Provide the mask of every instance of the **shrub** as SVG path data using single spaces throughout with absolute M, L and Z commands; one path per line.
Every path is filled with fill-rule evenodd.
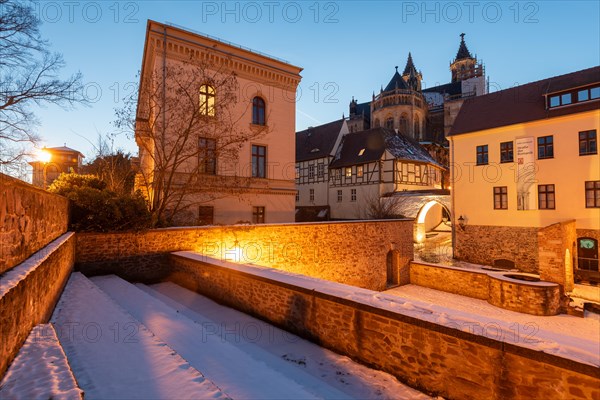
M 150 227 L 151 218 L 145 200 L 139 192 L 132 195 L 126 194 L 117 194 L 106 189 L 106 185 L 94 175 L 81 175 L 73 173 L 62 174 L 49 187 L 48 191 L 67 197 L 70 201 L 70 229 L 76 231 L 92 231 L 101 232 L 131 230 L 137 230 Z

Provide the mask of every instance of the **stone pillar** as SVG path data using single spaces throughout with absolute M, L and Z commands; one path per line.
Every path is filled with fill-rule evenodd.
M 572 255 L 573 244 L 577 240 L 576 229 L 576 220 L 571 220 L 558 223 L 539 229 L 538 236 L 539 273 L 542 280 L 558 283 L 567 291 L 573 290 L 574 284 Z

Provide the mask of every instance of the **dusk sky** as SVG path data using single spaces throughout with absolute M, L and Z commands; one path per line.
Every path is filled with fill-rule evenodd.
M 404 2 L 396 1 L 272 2 L 148 1 L 132 2 L 45 1 L 36 3 L 36 12 L 43 22 L 42 35 L 52 43 L 52 49 L 63 53 L 66 64 L 64 75 L 82 71 L 91 105 L 68 112 L 53 106 L 36 111 L 41 123 L 39 131 L 47 147 L 67 145 L 90 157 L 93 153 L 90 141 L 94 142 L 98 134 L 113 131 L 114 108 L 122 106 L 121 98 L 133 89 L 141 62 L 147 19 L 171 23 L 281 58 L 304 69 L 298 97 L 296 126 L 298 130 L 334 120 L 348 114 L 348 105 L 353 95 L 359 102 L 369 101 L 372 93 L 388 83 L 396 66 L 403 68 L 410 50 L 416 66 L 422 72 L 424 88 L 450 82 L 449 64 L 455 56 L 462 32 L 470 51 L 483 61 L 492 91 L 590 67 L 600 64 L 600 10 L 598 1 L 482 2 Z M 133 139 L 122 136 L 117 139 L 116 146 L 137 155 L 137 148 Z

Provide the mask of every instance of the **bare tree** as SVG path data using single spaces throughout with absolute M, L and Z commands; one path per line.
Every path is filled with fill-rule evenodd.
M 362 211 L 363 218 L 368 219 L 385 219 L 402 218 L 403 216 L 399 211 L 404 201 L 400 196 L 386 196 L 372 195 L 366 198 L 364 208 Z
M 34 104 L 39 105 L 53 104 L 67 108 L 79 103 L 86 103 L 82 89 L 82 77 L 79 72 L 65 80 L 59 79 L 58 74 L 65 64 L 60 54 L 50 52 L 49 43 L 42 38 L 39 31 L 40 21 L 35 15 L 32 3 L 12 0 L 0 0 L 0 170 L 7 172 L 19 167 L 25 156 L 30 154 L 31 147 L 40 141 L 35 129 L 38 122 L 31 108 Z
M 148 201 L 155 225 L 172 225 L 178 216 L 196 206 L 222 197 L 239 195 L 251 182 L 249 166 L 238 164 L 239 153 L 244 143 L 268 134 L 268 128 L 240 122 L 248 115 L 251 102 L 240 99 L 240 89 L 236 75 L 225 66 L 191 58 L 186 61 L 170 61 L 150 74 L 141 76 L 138 98 L 132 97 L 126 101 L 127 106 L 117 111 L 117 126 L 121 128 L 134 128 L 136 141 L 139 148 L 140 166 L 136 181 L 136 187 L 141 189 Z

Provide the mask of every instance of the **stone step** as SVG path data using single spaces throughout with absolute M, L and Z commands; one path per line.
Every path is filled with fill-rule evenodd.
M 85 391 L 86 398 L 117 398 L 140 399 L 173 398 L 222 398 L 227 397 L 219 388 L 206 378 L 164 342 L 157 337 L 144 325 L 127 312 L 86 277 L 79 273 L 73 273 L 56 307 L 51 320 L 56 330 L 58 338 L 80 387 Z
M 67 361 L 67 357 L 61 347 L 54 328 L 51 324 L 40 324 L 33 328 L 16 357 L 11 364 L 0 384 L 0 399 L 51 399 L 58 398 L 68 400 L 76 400 L 83 399 L 83 392 L 78 386 L 71 369 Z
M 236 399 L 312 399 L 326 397 L 312 392 L 260 358 L 256 358 L 242 349 L 205 330 L 206 325 L 198 324 L 161 301 L 120 278 L 111 275 L 92 278 L 93 282 L 186 359 L 191 365 L 205 373 L 208 378 Z

